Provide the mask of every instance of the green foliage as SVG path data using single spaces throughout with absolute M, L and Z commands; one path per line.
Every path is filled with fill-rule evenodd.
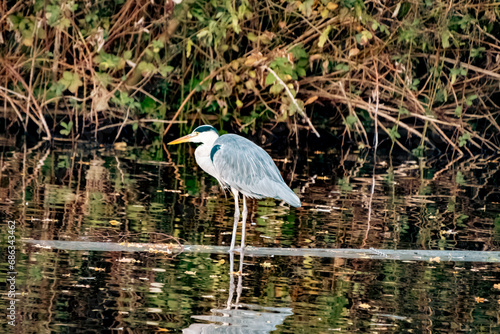
M 110 100 L 114 103 L 121 107 L 127 107 L 133 109 L 133 110 L 141 108 L 141 104 L 132 97 L 131 98 L 127 92 L 117 92 L 113 98 Z
M 329 1 L 295 0 L 261 2 L 218 0 L 160 4 L 155 1 L 138 4 L 130 0 L 87 3 L 37 0 L 33 2 L 21 2 L 8 15 L 3 35 L 6 47 L 6 91 L 0 91 L 2 100 L 20 107 L 29 96 L 35 98 L 46 118 L 58 117 L 51 110 L 71 106 L 71 112 L 90 120 L 78 132 L 98 128 L 103 124 L 122 122 L 127 108 L 134 112 L 131 127 L 136 130 L 142 117 L 157 120 L 176 118 L 193 122 L 218 122 L 220 127 L 226 126 L 254 132 L 265 122 L 285 122 L 291 130 L 307 116 L 313 120 L 312 125 L 326 129 L 342 120 L 354 141 L 370 147 L 366 134 L 374 132 L 374 107 L 378 101 L 378 120 L 388 131 L 387 136 L 393 141 L 408 144 L 416 155 L 423 156 L 427 149 L 408 131 L 410 140 L 405 140 L 397 128 L 415 129 L 419 134 L 424 127 L 440 128 L 446 136 L 455 140 L 456 147 L 464 147 L 470 139 L 467 134 L 473 131 L 483 147 L 495 150 L 498 146 L 498 117 L 490 96 L 499 86 L 494 57 L 499 26 L 497 12 L 486 5 L 447 4 L 433 1 L 389 3 L 355 0 Z M 146 128 L 161 133 L 164 125 L 156 123 Z M 433 141 L 424 130 L 422 142 Z M 327 112 L 326 117 L 316 117 L 316 111 Z M 446 127 L 451 117 L 456 122 Z M 458 129 L 463 136 L 454 136 Z
M 357 116 L 353 115 L 348 115 L 343 123 L 351 128 L 356 123 L 358 119 Z
M 61 122 L 60 125 L 64 128 L 60 130 L 60 134 L 68 136 L 70 134 L 73 127 L 73 122 L 71 121 L 67 123 L 65 122 Z
M 61 86 L 59 87 L 64 87 L 64 89 L 68 89 L 70 92 L 75 93 L 79 90 L 78 89 L 83 83 L 78 75 L 78 74 L 67 71 L 64 71 L 62 77 L 58 82 Z
M 464 185 L 466 184 L 464 177 L 464 174 L 463 176 L 462 172 L 458 171 L 456 175 L 456 176 L 455 180 L 457 184 Z
M 390 137 L 392 141 L 394 141 L 400 138 L 401 138 L 401 136 L 398 132 L 398 128 L 397 126 L 393 126 L 389 131 L 389 137 Z
M 459 137 L 459 146 L 462 147 L 466 145 L 467 143 L 471 138 L 471 136 L 469 132 L 467 132 L 463 134 L 463 135 Z

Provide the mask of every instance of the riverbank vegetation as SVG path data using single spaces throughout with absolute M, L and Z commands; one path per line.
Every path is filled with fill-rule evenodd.
M 170 0 L 114 0 L 95 3 L 65 0 L 36 1 L 32 2 L 7 1 L 1 11 L 0 99 L 3 107 L 3 125 L 9 131 L 25 131 L 58 140 L 98 137 L 101 133 L 113 139 L 140 133 L 160 147 L 165 133 L 176 123 L 189 128 L 201 122 L 248 134 L 271 128 L 277 122 L 286 123 L 291 135 L 307 130 L 312 135 L 333 136 L 361 147 L 372 147 L 381 141 L 419 156 L 435 149 L 462 154 L 482 152 L 500 152 L 499 98 L 500 76 L 500 3 L 492 1 L 421 1 L 413 2 L 342 0 L 270 0 L 266 1 L 186 0 L 176 4 Z

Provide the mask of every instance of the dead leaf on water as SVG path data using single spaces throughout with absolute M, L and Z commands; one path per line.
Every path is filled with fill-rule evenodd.
M 432 263 L 433 262 L 439 263 L 440 261 L 440 257 L 433 257 L 435 258 L 430 258 L 430 260 L 428 260 Z
M 128 143 L 122 142 L 116 142 L 118 143 L 114 143 L 114 146 L 115 150 L 122 150 L 120 151 L 126 150 L 127 144 Z
M 485 303 L 483 302 L 488 301 L 484 298 L 480 297 L 475 297 L 476 304 L 477 303 Z

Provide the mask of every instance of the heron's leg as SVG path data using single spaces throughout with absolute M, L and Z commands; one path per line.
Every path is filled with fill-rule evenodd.
M 242 252 L 245 246 L 245 227 L 247 216 L 248 211 L 247 208 L 246 197 L 247 196 L 243 195 L 243 203 L 242 222 L 242 232 L 241 243 L 241 247 L 240 251 Z
M 232 237 L 230 249 L 230 252 L 234 251 L 235 244 L 238 224 L 240 215 L 239 204 L 238 198 L 240 193 L 236 190 L 232 189 L 233 195 L 234 195 L 235 203 L 234 221 Z

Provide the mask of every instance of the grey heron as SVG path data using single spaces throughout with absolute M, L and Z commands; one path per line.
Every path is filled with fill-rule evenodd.
M 204 171 L 216 178 L 223 189 L 228 189 L 234 194 L 235 205 L 234 221 L 230 252 L 234 251 L 238 223 L 240 215 L 239 204 L 239 192 L 243 198 L 241 251 L 245 245 L 245 225 L 248 211 L 246 201 L 247 197 L 259 199 L 269 197 L 284 201 L 294 207 L 300 207 L 301 203 L 297 195 L 287 186 L 274 162 L 267 152 L 250 140 L 235 134 L 227 134 L 220 136 L 215 128 L 209 125 L 203 125 L 198 127 L 190 134 L 167 143 L 171 145 L 186 142 L 202 143 L 195 151 L 196 162 Z

